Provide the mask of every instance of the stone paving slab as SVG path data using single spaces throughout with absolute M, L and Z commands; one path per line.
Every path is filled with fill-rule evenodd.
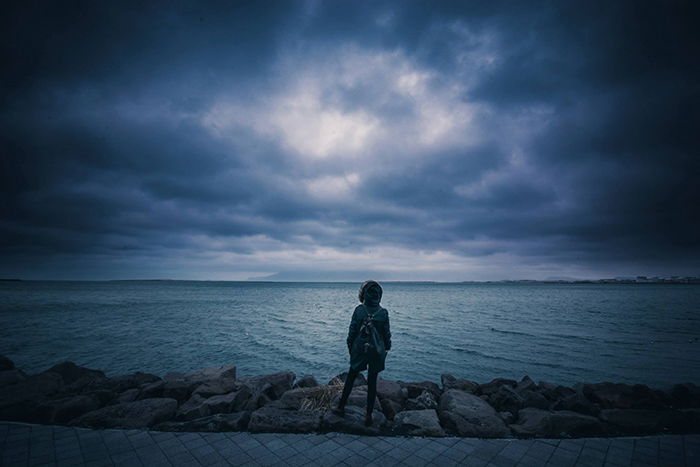
M 35 425 L 0 421 L 0 466 L 269 466 L 439 466 L 458 465 L 492 467 L 592 466 L 611 467 L 636 466 L 700 466 L 700 435 L 667 435 L 646 437 L 524 440 L 502 439 L 390 437 L 369 437 L 336 433 L 318 434 L 253 434 L 245 432 L 210 433 L 175 433 L 139 430 L 94 430 L 71 427 Z

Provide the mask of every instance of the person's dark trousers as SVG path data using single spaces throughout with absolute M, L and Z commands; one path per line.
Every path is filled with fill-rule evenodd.
M 376 396 L 376 389 L 378 373 L 374 372 L 368 372 L 367 413 L 371 414 L 374 408 Z M 350 395 L 355 379 L 360 372 L 351 368 L 347 375 L 339 404 L 340 407 L 344 407 Z

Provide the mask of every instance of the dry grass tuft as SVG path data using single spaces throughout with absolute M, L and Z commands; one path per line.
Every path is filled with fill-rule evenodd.
M 309 391 L 309 395 L 303 399 L 300 405 L 300 410 L 312 410 L 324 412 L 329 411 L 334 398 L 342 392 L 343 385 L 343 381 L 336 377 L 328 385 L 316 387 Z

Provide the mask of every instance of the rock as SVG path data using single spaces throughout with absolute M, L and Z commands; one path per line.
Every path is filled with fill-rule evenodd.
M 243 411 L 226 414 L 217 414 L 189 421 L 181 422 L 163 422 L 155 426 L 154 429 L 160 431 L 183 432 L 213 432 L 242 431 L 246 430 L 250 419 L 250 411 Z
M 242 410 L 250 397 L 250 390 L 246 387 L 242 387 L 240 390 L 231 392 L 227 394 L 213 396 L 206 399 L 203 403 L 204 405 L 209 407 L 209 413 L 214 414 L 237 412 Z
M 360 407 L 353 405 L 348 405 L 345 409 L 345 413 L 344 417 L 339 417 L 330 411 L 325 413 L 322 420 L 322 425 L 325 430 L 330 431 L 364 435 L 377 435 L 383 432 L 386 426 L 386 419 L 382 413 L 376 410 L 373 413 L 373 418 L 372 425 L 367 428 L 364 424 L 366 410 Z
M 600 412 L 600 407 L 592 402 L 581 392 L 576 392 L 557 401 L 552 408 L 555 410 L 567 410 L 590 415 L 597 416 Z
M 9 385 L 14 384 L 26 380 L 26 375 L 23 371 L 16 369 L 11 369 L 9 370 L 0 371 L 0 387 Z
M 198 386 L 193 393 L 198 394 L 204 397 L 210 397 L 212 396 L 226 394 L 236 389 L 237 385 L 236 380 L 229 378 L 220 378 L 218 379 L 211 380 Z
M 407 398 L 416 398 L 421 395 L 425 391 L 429 392 L 435 397 L 436 401 L 440 396 L 442 392 L 437 384 L 433 382 L 427 381 L 422 382 L 407 382 L 409 383 L 399 382 L 400 386 L 405 389 Z
M 96 397 L 99 401 L 101 407 L 115 402 L 118 396 L 115 392 L 105 389 L 99 389 L 84 393 L 88 395 Z
M 531 408 L 525 408 L 520 410 L 518 419 L 516 424 L 509 425 L 516 435 L 524 437 L 569 437 L 598 436 L 603 433 L 603 426 L 597 418 L 591 416 L 569 411 L 559 411 L 551 412 L 546 410 Z
M 380 400 L 383 399 L 390 399 L 400 403 L 406 398 L 406 392 L 398 382 L 378 378 L 377 383 L 377 394 Z
M 660 410 L 648 409 L 607 409 L 601 411 L 600 419 L 614 427 L 618 434 L 629 435 L 640 435 L 660 433 L 688 433 L 697 432 L 700 425 L 700 410 L 696 409 L 677 410 L 671 409 Z
M 655 409 L 664 408 L 664 398 L 662 393 L 651 389 L 647 386 L 642 384 L 630 385 L 619 383 L 604 382 L 593 384 L 578 384 L 575 388 L 580 391 L 591 401 L 599 404 L 603 408 L 638 408 Z
M 117 402 L 120 403 L 132 402 L 137 399 L 140 393 L 140 390 L 136 388 L 132 388 L 125 391 L 121 393 L 117 396 Z
M 544 409 L 548 409 L 551 403 L 545 396 L 540 393 L 536 391 L 529 390 L 525 390 L 520 392 L 523 399 L 522 407 L 527 407 Z
M 208 416 L 210 415 L 210 407 L 205 404 L 206 398 L 196 394 L 194 394 L 183 404 L 178 409 L 175 418 L 179 421 L 187 421 Z
M 397 414 L 394 421 L 394 430 L 397 434 L 413 436 L 427 436 L 440 437 L 445 436 L 445 432 L 440 425 L 438 416 L 436 410 L 432 409 L 424 410 L 411 410 L 403 411 Z
M 513 413 L 507 411 L 503 411 L 498 413 L 499 417 L 503 420 L 506 425 L 508 425 L 514 422 L 515 421 L 515 417 Z
M 310 388 L 320 386 L 316 379 L 313 375 L 305 375 L 297 381 L 292 388 Z
M 140 372 L 129 374 L 121 375 L 104 380 L 99 386 L 100 388 L 109 389 L 117 393 L 125 392 L 127 389 L 138 388 L 147 384 L 159 381 L 161 378 L 152 374 Z
M 281 396 L 279 400 L 272 402 L 269 406 L 290 410 L 298 410 L 302 409 L 311 410 L 327 405 L 336 397 L 341 393 L 341 388 L 337 386 L 329 386 L 328 385 L 313 387 L 303 387 L 297 388 L 287 391 Z M 324 404 L 324 401 L 328 401 L 328 404 Z
M 537 384 L 528 376 L 524 376 L 521 381 L 517 383 L 515 390 L 518 392 L 529 390 L 527 391 L 533 391 L 537 390 Z
M 180 403 L 186 401 L 191 395 L 194 389 L 199 386 L 199 382 L 192 382 L 181 379 L 171 379 L 165 381 L 162 391 L 162 396 L 164 397 L 176 399 Z
M 105 374 L 99 370 L 94 370 L 84 367 L 79 366 L 74 363 L 69 361 L 66 361 L 53 366 L 45 371 L 44 373 L 50 372 L 60 375 L 65 385 L 67 386 L 72 384 L 79 380 L 84 382 L 82 386 L 96 380 L 99 381 L 106 379 Z
M 510 432 L 493 407 L 478 397 L 460 390 L 451 389 L 444 392 L 439 402 L 439 417 L 443 427 L 453 430 L 461 436 L 476 437 L 506 437 Z
M 538 390 L 540 394 L 541 394 L 550 401 L 557 401 L 562 398 L 570 396 L 576 392 L 572 388 L 543 381 L 538 382 Z
M 460 378 L 457 378 L 449 374 L 441 374 L 441 382 L 443 386 L 443 391 L 446 391 L 450 389 L 456 389 L 464 391 L 475 395 L 478 391 L 479 385 L 475 382 Z
M 0 420 L 27 422 L 32 423 L 41 423 L 42 414 L 37 409 L 41 402 L 48 396 L 59 393 L 63 388 L 64 384 L 61 376 L 55 373 L 44 373 L 32 375 L 21 381 L 6 386 L 0 387 Z
M 299 433 L 306 433 L 318 431 L 321 421 L 321 413 L 317 411 L 303 410 L 295 411 L 287 410 L 271 407 L 262 407 L 252 413 L 248 427 L 251 432 Z
M 163 397 L 164 388 L 167 382 L 163 380 L 159 380 L 154 382 L 148 383 L 140 387 L 138 398 L 139 399 L 156 398 Z
M 139 429 L 151 427 L 163 421 L 170 419 L 175 413 L 177 409 L 177 401 L 169 398 L 153 398 L 108 406 L 87 413 L 70 421 L 70 425 L 94 428 L 116 428 Z
M 503 385 L 499 387 L 498 391 L 491 395 L 489 399 L 490 404 L 498 411 L 508 411 L 516 414 L 524 405 L 524 398 L 512 387 L 508 385 Z
M 291 389 L 296 375 L 292 372 L 287 371 L 271 374 L 238 379 L 238 383 L 242 385 L 248 386 L 254 396 L 263 393 L 272 400 L 276 400 L 285 392 Z
M 0 355 L 0 371 L 14 370 L 15 366 L 13 362 L 13 361 L 6 357 L 2 355 Z
M 96 410 L 100 408 L 100 403 L 98 398 L 94 396 L 82 395 L 77 395 L 43 402 L 38 409 L 44 414 L 43 416 L 46 424 L 64 424 L 75 418 L 88 412 Z
M 666 391 L 670 402 L 670 405 L 675 408 L 696 408 L 700 407 L 700 387 L 691 383 L 685 383 L 681 384 L 676 384 Z
M 328 383 L 328 385 L 335 385 L 339 384 L 342 386 L 344 383 L 348 374 L 347 372 L 344 372 L 331 379 Z M 359 373 L 356 378 L 353 384 L 353 388 L 360 386 L 367 385 L 367 381 L 365 377 L 362 373 Z
M 354 406 L 359 407 L 363 409 L 367 409 L 367 398 L 368 396 L 366 387 L 358 387 L 357 389 L 353 389 L 348 399 L 346 406 Z M 374 411 L 381 410 L 382 406 L 380 400 L 376 396 L 375 398 Z M 332 404 L 335 405 L 339 401 L 341 393 L 338 393 L 334 398 Z
M 380 401 L 383 413 L 388 420 L 393 420 L 396 414 L 402 411 L 403 409 L 402 405 L 392 400 L 388 399 L 384 399 Z
M 423 391 L 419 396 L 415 398 L 407 399 L 405 405 L 405 409 L 410 411 L 431 409 L 433 410 L 437 409 L 438 405 L 437 399 L 435 397 L 431 392 L 427 391 Z
M 478 386 L 480 394 L 486 395 L 490 395 L 498 392 L 501 387 L 505 385 L 514 388 L 517 386 L 517 382 L 513 380 L 509 379 L 500 378 L 496 378 L 489 382 Z
M 208 381 L 225 378 L 230 379 L 236 379 L 236 367 L 233 365 L 226 365 L 222 366 L 209 367 L 185 374 L 175 373 L 168 373 L 164 379 L 169 380 L 184 380 L 189 382 L 202 384 Z

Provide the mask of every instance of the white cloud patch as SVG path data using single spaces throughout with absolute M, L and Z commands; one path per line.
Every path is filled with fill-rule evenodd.
M 290 58 L 278 65 L 280 80 L 272 93 L 265 93 L 253 103 L 242 103 L 234 97 L 223 97 L 202 116 L 201 123 L 218 137 L 226 138 L 241 129 L 246 129 L 286 147 L 301 158 L 313 160 L 327 158 L 351 159 L 399 153 L 407 157 L 424 155 L 446 147 L 471 145 L 479 142 L 479 132 L 474 122 L 481 108 L 464 100 L 465 90 L 457 79 L 447 80 L 430 70 L 421 67 L 400 52 L 374 52 L 351 47 L 346 47 L 306 60 L 300 57 Z

